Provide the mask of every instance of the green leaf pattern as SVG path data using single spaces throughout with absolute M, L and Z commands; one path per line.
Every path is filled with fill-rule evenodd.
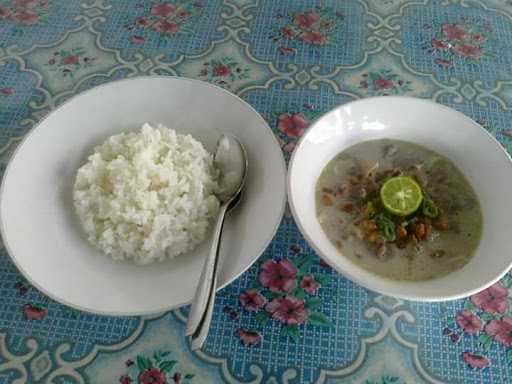
M 136 363 L 137 361 L 137 368 L 138 366 L 139 370 L 144 371 L 149 369 L 152 368 L 152 363 L 150 359 L 141 356 L 137 356 Z

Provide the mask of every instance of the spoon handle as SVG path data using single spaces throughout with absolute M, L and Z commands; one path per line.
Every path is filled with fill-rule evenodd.
M 213 311 L 216 295 L 217 280 L 217 276 L 215 275 L 210 293 L 204 315 L 198 327 L 195 332 L 191 337 L 191 347 L 194 351 L 202 347 L 208 335 L 210 324 L 212 319 Z
M 209 254 L 205 261 L 192 304 L 187 323 L 186 334 L 188 336 L 193 335 L 201 325 L 203 319 L 207 314 L 209 301 L 214 302 L 217 277 L 217 271 L 221 236 L 226 212 L 228 208 L 228 204 L 223 204 L 220 209 L 213 235 L 211 247 Z M 211 307 L 214 307 L 212 302 Z

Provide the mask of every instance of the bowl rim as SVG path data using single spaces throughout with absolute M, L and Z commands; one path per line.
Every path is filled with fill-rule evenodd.
M 87 94 L 95 92 L 102 88 L 125 82 L 161 79 L 188 82 L 198 84 L 203 87 L 219 91 L 229 96 L 248 108 L 269 132 L 276 146 L 280 148 L 278 140 L 267 121 L 263 117 L 253 106 L 237 95 L 217 85 L 201 80 L 177 76 L 155 75 L 140 76 L 124 78 L 105 82 L 73 95 L 53 109 L 46 115 L 39 120 L 24 134 L 9 158 L 0 182 L 0 207 L 4 204 L 6 181 L 13 161 L 20 151 L 24 144 L 35 131 L 41 125 L 51 116 L 59 111 L 66 105 Z M 72 303 L 48 290 L 32 278 L 12 255 L 14 253 L 5 232 L 4 216 L 0 211 L 0 231 L 1 241 L 10 260 L 22 276 L 34 287 L 52 300 L 84 312 L 96 315 L 113 316 L 140 316 L 153 315 L 182 307 L 191 303 L 191 301 L 177 303 L 149 311 L 123 311 L 123 312 L 99 310 Z M 224 288 L 236 280 L 257 262 L 261 256 L 268 248 L 280 227 L 286 207 L 287 196 L 286 189 L 286 178 L 287 170 L 284 156 L 281 150 L 280 162 L 277 166 L 285 173 L 283 198 L 280 204 L 280 211 L 274 227 L 265 241 L 265 245 L 259 252 L 256 258 L 236 275 L 217 286 L 217 292 Z
M 448 295 L 428 295 L 420 296 L 413 294 L 408 294 L 406 290 L 399 292 L 390 293 L 384 289 L 379 289 L 375 288 L 365 280 L 354 276 L 351 272 L 328 260 L 304 227 L 302 221 L 297 213 L 297 210 L 293 196 L 291 185 L 292 175 L 294 170 L 296 157 L 298 150 L 306 139 L 310 131 L 314 130 L 318 123 L 328 115 L 342 108 L 356 104 L 371 103 L 376 100 L 383 100 L 418 103 L 441 109 L 458 116 L 459 118 L 481 130 L 491 141 L 505 155 L 512 173 L 512 157 L 497 139 L 497 138 L 467 115 L 443 104 L 438 103 L 433 100 L 407 96 L 373 96 L 359 99 L 340 104 L 317 117 L 310 125 L 298 141 L 293 152 L 289 162 L 286 183 L 288 202 L 295 222 L 301 233 L 309 244 L 321 259 L 342 275 L 353 282 L 371 291 L 381 294 L 401 299 L 422 302 L 440 302 L 460 299 L 465 298 L 481 291 L 491 286 L 496 283 L 509 272 L 512 267 L 512 258 L 507 267 L 496 276 L 484 284 L 477 288 L 460 290 L 460 292 Z M 411 286 L 415 285 L 415 281 L 399 281 L 377 275 L 381 279 L 386 279 L 394 283 L 398 283 Z M 352 262 L 350 263 L 355 269 L 368 271 Z

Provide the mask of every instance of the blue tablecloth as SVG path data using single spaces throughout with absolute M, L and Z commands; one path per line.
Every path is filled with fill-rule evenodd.
M 493 133 L 504 147 L 512 151 L 512 1 L 502 0 L 326 0 L 320 1 L 224 0 L 174 1 L 110 0 L 0 0 L 0 163 L 2 170 L 24 134 L 43 116 L 76 93 L 115 79 L 151 74 L 185 76 L 212 82 L 241 96 L 262 114 L 277 136 L 287 159 L 310 120 L 339 104 L 359 98 L 378 95 L 405 95 L 432 99 L 463 112 Z M 467 299 L 440 304 L 414 303 L 374 294 L 350 282 L 322 264 L 302 238 L 288 211 L 273 242 L 253 267 L 219 294 L 208 341 L 200 352 L 192 352 L 183 334 L 186 309 L 145 317 L 116 318 L 81 313 L 46 298 L 21 277 L 3 248 L 0 253 L 0 383 L 7 383 L 290 383 L 364 383 L 371 384 L 512 382 L 512 279 L 510 275 L 489 289 Z M 287 318 L 269 319 L 262 304 L 274 299 L 260 281 L 266 270 L 291 262 L 298 268 L 293 278 L 299 288 L 291 316 L 303 316 L 300 326 L 287 326 Z

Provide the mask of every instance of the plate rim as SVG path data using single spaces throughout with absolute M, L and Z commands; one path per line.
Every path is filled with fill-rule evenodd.
M 230 97 L 249 108 L 269 133 L 280 154 L 278 167 L 283 175 L 284 192 L 278 217 L 268 238 L 256 257 L 244 268 L 240 272 L 216 288 L 218 292 L 233 282 L 254 265 L 267 249 L 274 238 L 283 220 L 287 201 L 287 168 L 284 156 L 275 134 L 270 126 L 260 113 L 250 104 L 237 95 L 219 86 L 200 80 L 178 76 L 150 75 L 125 78 L 109 81 L 95 86 L 74 95 L 51 111 L 26 132 L 8 160 L 0 186 L 0 234 L 3 245 L 10 260 L 25 279 L 34 287 L 46 296 L 57 302 L 78 310 L 95 315 L 114 316 L 119 317 L 153 315 L 173 310 L 187 305 L 193 300 L 167 305 L 154 310 L 132 311 L 122 311 L 124 312 L 99 310 L 82 306 L 68 301 L 49 291 L 33 279 L 29 273 L 19 265 L 5 232 L 5 222 L 2 207 L 5 203 L 5 190 L 8 177 L 14 161 L 31 135 L 51 116 L 76 99 L 105 87 L 113 86 L 120 83 L 159 79 L 165 81 L 180 81 L 194 83 L 199 86 L 219 91 Z

